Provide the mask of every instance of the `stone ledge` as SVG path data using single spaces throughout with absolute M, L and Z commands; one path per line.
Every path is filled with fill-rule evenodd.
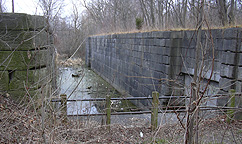
M 0 14 L 0 29 L 3 30 L 38 30 L 43 29 L 46 25 L 46 21 L 44 17 L 42 16 L 30 15 L 22 13 L 4 13 Z
M 13 49 L 22 50 L 30 50 L 39 48 L 44 47 L 53 43 L 52 35 L 51 37 L 47 32 L 43 31 L 39 33 L 38 31 L 0 31 L 1 38 L 0 43 L 0 50 L 15 50 Z M 50 40 L 45 39 L 49 36 Z
M 24 70 L 29 69 L 35 67 L 42 67 L 46 66 L 49 58 L 50 52 L 49 54 L 48 50 L 42 50 L 38 51 L 16 51 L 11 55 L 12 52 L 10 51 L 0 51 L 0 64 L 3 64 L 1 65 L 0 66 L 0 70 Z
M 9 83 L 9 87 L 7 87 L 11 90 L 24 90 L 25 88 L 25 87 L 33 89 L 37 89 L 46 82 L 46 80 L 48 77 L 47 72 L 47 68 L 43 68 L 43 69 L 32 70 L 26 71 L 14 71 L 11 79 Z

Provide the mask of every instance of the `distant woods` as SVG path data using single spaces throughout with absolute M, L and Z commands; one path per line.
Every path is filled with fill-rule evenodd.
M 198 22 L 201 4 L 201 0 L 84 0 L 77 2 L 80 6 L 86 8 L 80 13 L 79 5 L 73 5 L 72 26 L 74 30 L 72 33 L 75 35 L 80 35 L 82 39 L 90 35 L 110 33 L 131 31 L 144 30 L 154 30 L 152 29 L 160 30 L 182 28 L 197 28 L 201 23 Z M 242 25 L 242 0 L 204 0 L 204 15 L 202 19 L 204 27 L 205 29 L 207 24 L 211 27 L 220 27 L 234 25 Z
M 80 49 L 76 56 L 84 55 L 84 45 L 80 47 L 81 44 L 87 36 L 91 35 L 108 33 L 132 31 L 145 30 L 151 30 L 153 29 L 158 30 L 182 28 L 198 28 L 198 20 L 201 4 L 201 0 L 77 0 L 72 2 L 72 11 L 69 11 L 69 17 L 61 18 L 61 14 L 65 8 L 64 0 L 39 0 L 39 4 L 43 11 L 43 13 L 49 20 L 53 28 L 55 35 L 55 44 L 59 53 L 63 53 L 70 57 L 79 46 Z M 242 25 L 242 0 L 204 0 L 204 11 L 203 24 L 205 29 L 207 24 L 211 27 L 217 27 L 235 25 Z M 0 0 L 0 13 L 4 11 L 4 7 L 3 0 Z
M 188 28 L 196 28 L 200 8 L 200 1 L 196 0 L 89 0 L 84 0 L 84 6 L 86 10 L 84 14 L 85 19 L 88 19 L 86 26 L 92 27 L 90 33 L 104 33 L 136 30 L 137 18 L 142 18 L 143 22 L 143 30 L 158 29 Z M 209 25 L 214 27 L 231 25 L 238 24 L 242 24 L 242 19 L 241 21 L 242 13 L 242 0 L 206 0 L 204 6 L 204 19 Z

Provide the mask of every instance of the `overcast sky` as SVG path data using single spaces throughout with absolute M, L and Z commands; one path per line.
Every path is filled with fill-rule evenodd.
M 41 9 L 38 4 L 38 1 L 40 0 L 14 0 L 15 6 L 15 13 L 24 13 L 31 14 L 42 15 L 41 10 Z M 72 0 L 64 0 L 65 6 L 62 11 L 62 17 L 70 16 L 70 14 L 72 11 Z M 7 9 L 7 12 L 11 12 L 12 10 L 12 0 L 3 0 L 3 2 L 5 5 Z

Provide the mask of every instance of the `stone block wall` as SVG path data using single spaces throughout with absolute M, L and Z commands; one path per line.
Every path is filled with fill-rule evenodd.
M 53 46 L 53 41 L 51 33 L 48 28 L 46 22 L 46 18 L 39 16 L 35 16 L 24 14 L 15 14 L 5 13 L 0 15 L 0 93 L 8 93 L 16 99 L 23 97 L 27 93 L 33 96 L 40 93 L 41 87 L 49 85 L 51 88 L 55 82 L 53 78 L 55 74 L 55 52 Z
M 158 91 L 162 95 L 184 95 L 189 93 L 191 78 L 194 74 L 195 60 L 195 51 L 197 35 L 197 31 L 192 30 L 188 31 L 158 31 L 139 33 L 116 34 L 99 36 L 95 36 L 89 37 L 86 43 L 86 63 L 97 73 L 119 90 L 132 96 L 149 96 L 154 90 Z M 242 50 L 241 44 L 242 34 L 242 28 L 229 28 L 227 29 L 222 29 L 202 30 L 202 48 L 199 53 L 200 61 L 200 66 L 202 65 L 203 70 L 201 74 L 203 85 L 211 76 L 211 88 L 209 89 L 207 94 L 213 94 L 226 92 L 230 89 L 235 89 L 239 92 L 241 92 L 242 62 L 241 54 Z M 214 57 L 214 65 L 212 68 L 212 63 Z

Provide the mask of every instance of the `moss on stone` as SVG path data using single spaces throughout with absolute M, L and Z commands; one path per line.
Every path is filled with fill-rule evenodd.
M 0 71 L 0 91 L 7 91 L 8 90 L 8 86 L 9 80 L 8 71 Z
M 50 41 L 49 42 L 46 38 L 48 37 L 48 33 L 44 31 L 40 32 L 34 31 L 0 31 L 1 38 L 0 45 L 0 49 L 3 50 L 12 50 L 16 49 L 17 50 L 28 50 L 37 49 L 41 47 L 45 47 L 47 45 L 54 42 Z
M 41 50 L 37 51 L 17 51 L 13 52 L 13 53 L 10 51 L 0 51 L 0 63 L 4 63 L 0 66 L 0 70 L 24 70 L 37 67 L 44 66 L 47 64 L 48 60 L 48 56 L 49 54 L 47 50 Z M 10 54 L 12 53 L 12 55 Z
M 14 71 L 11 79 L 9 85 L 9 90 L 25 90 L 25 86 L 27 88 L 29 88 L 36 90 L 37 89 L 46 82 L 46 79 L 44 79 L 48 77 L 46 77 L 47 69 L 45 68 L 41 69 L 40 69 L 25 71 Z

